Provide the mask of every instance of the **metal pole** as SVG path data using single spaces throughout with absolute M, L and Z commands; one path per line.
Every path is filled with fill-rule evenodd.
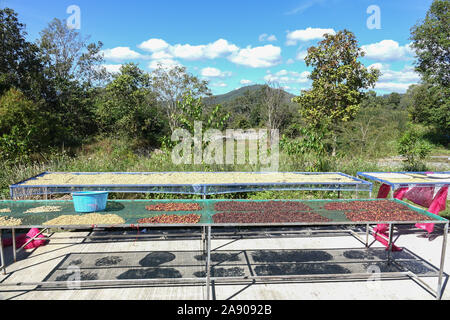
M 389 266 L 390 264 L 391 255 L 392 247 L 393 231 L 393 225 L 391 224 L 389 224 L 389 234 L 388 251 L 388 258 L 387 261 Z
M 369 246 L 369 231 L 370 227 L 368 223 L 366 226 L 366 248 L 370 247 Z
M 206 286 L 207 294 L 207 300 L 210 300 L 210 281 L 211 283 L 210 276 L 210 272 L 211 266 L 210 268 L 211 249 L 211 226 L 208 226 L 207 229 L 207 260 L 206 258 L 207 264 L 207 268 L 206 272 L 207 276 L 206 278 L 207 282 Z
M 205 245 L 206 239 L 206 232 L 205 234 L 206 227 L 203 226 L 202 229 L 202 237 L 201 235 L 202 241 L 202 251 L 204 255 L 206 252 L 206 243 Z
M 17 257 L 16 248 L 16 241 L 15 230 L 13 227 L 12 232 L 12 240 L 13 252 L 13 256 L 14 262 L 17 262 L 17 258 L 16 255 Z
M 4 255 L 3 245 L 2 240 L 2 229 L 0 229 L 0 251 L 1 263 L 1 267 L 3 275 L 6 275 L 6 263 Z
M 202 228 L 202 247 L 203 253 L 206 253 L 206 228 L 204 225 Z M 203 200 L 206 200 L 207 198 L 206 194 L 204 192 L 202 196 Z
M 17 252 L 19 252 L 23 250 L 25 246 L 26 246 L 34 240 L 41 234 L 47 230 L 47 228 L 42 230 L 30 239 L 17 250 Z
M 448 232 L 449 224 L 447 221 L 444 228 L 443 241 L 441 256 L 441 260 L 439 274 L 438 283 L 437 296 L 437 300 L 441 300 L 443 292 L 442 288 L 443 272 L 444 267 L 446 250 Z

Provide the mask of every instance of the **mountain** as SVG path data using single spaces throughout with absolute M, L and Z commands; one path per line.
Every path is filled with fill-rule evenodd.
M 229 92 L 225 94 L 208 97 L 203 99 L 206 105 L 213 105 L 222 104 L 228 102 L 229 102 L 241 96 L 243 96 L 248 90 L 250 93 L 254 93 L 260 90 L 265 86 L 263 85 L 249 85 L 251 86 L 246 86 Z M 296 96 L 284 91 L 286 98 L 290 100 L 291 99 Z

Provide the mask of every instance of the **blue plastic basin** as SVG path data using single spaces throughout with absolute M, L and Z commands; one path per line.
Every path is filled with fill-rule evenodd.
M 76 212 L 85 213 L 105 211 L 108 197 L 108 192 L 99 191 L 97 192 L 80 192 L 72 193 L 72 195 L 74 206 Z

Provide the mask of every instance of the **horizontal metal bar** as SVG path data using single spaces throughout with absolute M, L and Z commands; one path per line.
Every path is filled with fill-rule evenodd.
M 94 228 L 126 228 L 130 229 L 143 228 L 194 228 L 211 226 L 212 227 L 280 227 L 313 226 L 335 226 L 354 225 L 354 226 L 370 224 L 372 225 L 383 224 L 410 225 L 419 223 L 440 224 L 446 224 L 447 220 L 444 221 L 440 220 L 432 221 L 417 220 L 413 221 L 365 221 L 351 222 L 353 221 L 345 222 L 316 222 L 294 223 L 254 223 L 252 224 L 248 223 L 244 224 L 230 223 L 209 223 L 187 224 L 134 224 L 106 225 L 102 224 L 96 225 L 32 225 L 10 226 L 0 226 L 0 229 L 7 230 L 14 229 L 45 228 L 54 229 L 61 228 L 79 230 L 88 230 Z
M 343 278 L 347 279 L 360 278 L 369 278 L 374 275 L 371 273 L 355 273 L 351 274 L 322 274 L 300 275 L 282 275 L 260 276 L 225 277 L 211 277 L 211 281 L 219 282 L 228 282 L 248 280 L 258 280 L 262 281 L 275 280 L 316 279 L 336 279 Z M 83 280 L 77 281 L 77 284 L 92 285 L 102 285 L 125 284 L 125 283 L 142 285 L 147 283 L 151 284 L 182 283 L 198 283 L 205 284 L 206 278 L 164 278 L 162 279 L 131 279 L 97 280 Z M 50 285 L 67 287 L 68 281 L 46 281 L 42 282 L 26 282 L 4 283 L 0 283 L 0 287 L 27 286 L 45 286 Z M 409 272 L 385 272 L 380 273 L 380 277 L 385 277 L 389 278 L 394 277 L 402 277 L 409 276 Z M 73 284 L 73 281 L 69 283 Z

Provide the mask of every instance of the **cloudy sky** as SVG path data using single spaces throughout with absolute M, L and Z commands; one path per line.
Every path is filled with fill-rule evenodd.
M 360 45 L 368 54 L 361 60 L 365 65 L 380 69 L 383 74 L 376 87 L 377 93 L 405 92 L 409 85 L 419 82 L 420 78 L 414 71 L 414 54 L 410 47 L 410 28 L 424 18 L 432 0 L 286 0 L 282 1 L 268 0 L 184 0 L 147 0 L 99 0 L 95 1 L 79 0 L 0 0 L 0 7 L 11 7 L 19 13 L 19 19 L 26 24 L 29 40 L 37 40 L 40 31 L 55 17 L 75 23 L 73 7 L 79 8 L 79 31 L 84 35 L 89 35 L 91 41 L 102 41 L 104 45 L 105 66 L 111 71 L 117 71 L 124 62 L 137 62 L 142 69 L 151 72 L 159 63 L 168 68 L 174 65 L 185 65 L 189 72 L 209 81 L 213 94 L 221 94 L 246 85 L 276 81 L 288 91 L 298 96 L 301 90 L 311 87 L 308 76 L 311 69 L 305 65 L 304 58 L 308 47 L 316 45 L 322 38 L 324 33 L 333 33 L 345 29 L 354 32 Z

